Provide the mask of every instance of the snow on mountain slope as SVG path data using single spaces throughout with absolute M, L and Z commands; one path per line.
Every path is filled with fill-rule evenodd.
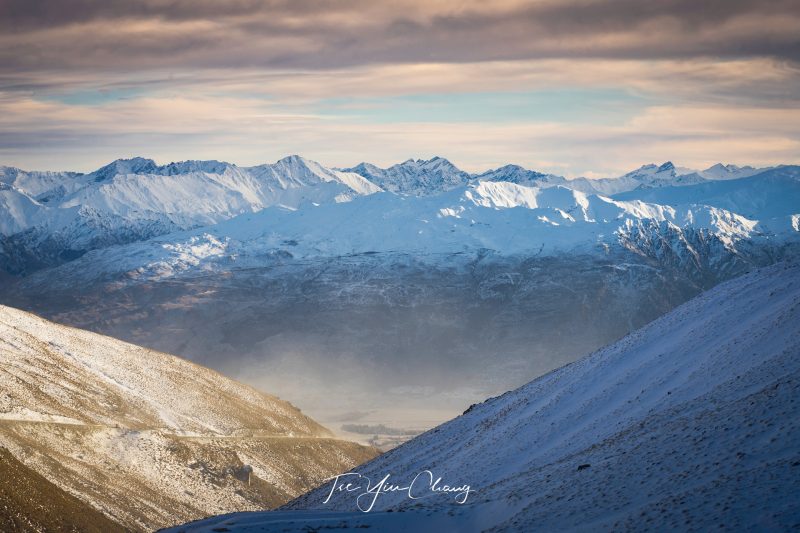
M 0 219 L 0 233 L 5 234 L 11 234 L 19 232 L 35 223 L 38 217 L 41 207 L 37 202 L 14 187 L 0 182 L 0 211 L 3 215 Z
M 602 194 L 608 196 L 632 190 L 657 188 L 667 186 L 679 186 L 698 183 L 705 181 L 703 177 L 691 170 L 678 168 L 671 162 L 667 162 L 661 165 L 648 164 L 617 178 L 592 179 L 580 178 L 569 180 L 565 186 L 588 193 Z
M 486 182 L 511 184 L 539 188 L 562 186 L 587 194 L 611 195 L 627 191 L 687 185 L 708 181 L 699 173 L 677 168 L 671 163 L 646 165 L 617 179 L 593 180 L 582 178 L 570 180 L 509 165 L 480 174 L 467 174 L 445 159 L 411 160 L 384 169 L 365 163 L 348 170 L 333 170 L 293 154 L 272 164 L 244 167 L 217 161 L 186 161 L 161 165 L 144 158 L 120 159 L 88 174 L 64 172 L 28 172 L 9 167 L 0 168 L 0 268 L 12 274 L 25 274 L 74 259 L 90 250 L 139 241 L 176 231 L 212 225 L 236 216 L 275 206 L 304 210 L 316 204 L 343 202 L 385 190 L 403 196 L 435 196 L 457 189 Z M 756 169 L 717 165 L 707 171 L 715 180 L 757 173 Z
M 732 180 L 752 176 L 770 170 L 769 168 L 756 168 L 749 166 L 739 167 L 735 165 L 718 163 L 707 169 L 700 171 L 675 166 L 671 161 L 660 165 L 648 164 L 616 178 L 591 179 L 583 178 L 567 179 L 560 176 L 528 170 L 516 165 L 509 165 L 482 173 L 473 175 L 474 180 L 508 182 L 526 186 L 543 187 L 561 185 L 588 194 L 612 195 L 639 189 L 647 189 L 690 185 L 702 183 L 708 180 Z
M 736 165 L 718 163 L 702 171 L 698 172 L 701 176 L 707 179 L 716 180 L 737 179 L 747 177 L 770 170 L 770 168 L 755 168 L 751 166 L 745 166 L 741 167 Z
M 343 169 L 344 171 L 358 174 L 387 191 L 407 195 L 419 196 L 442 193 L 467 184 L 473 178 L 469 174 L 459 169 L 446 159 L 434 156 L 431 160 L 411 159 L 384 169 L 375 166 L 368 163 L 362 163 L 350 169 Z
M 474 180 L 478 181 L 501 182 L 505 182 L 532 187 L 543 187 L 557 185 L 563 185 L 568 186 L 568 180 L 560 176 L 549 174 L 545 174 L 535 171 L 526 169 L 517 165 L 507 165 L 502 167 L 474 175 Z
M 678 188 L 708 187 L 708 202 L 664 204 L 586 194 L 563 187 L 526 187 L 507 182 L 479 182 L 436 195 L 416 197 L 383 192 L 346 202 L 292 209 L 275 207 L 239 216 L 215 225 L 93 251 L 63 265 L 0 283 L 1 301 L 67 323 L 187 357 L 293 400 L 319 420 L 340 425 L 366 401 L 376 407 L 369 423 L 414 430 L 429 427 L 459 412 L 460 406 L 520 385 L 522 380 L 553 369 L 620 337 L 708 288 L 751 269 L 800 255 L 800 214 L 767 221 L 743 216 L 734 201 L 717 207 L 727 196 L 712 190 L 733 186 L 737 179 Z M 763 187 L 755 175 L 741 197 L 763 199 L 763 213 L 773 212 L 769 205 L 800 204 L 800 195 L 789 186 Z M 350 385 L 347 399 L 334 405 L 328 400 L 326 384 L 332 380 Z M 421 417 L 437 405 L 436 419 Z M 425 392 L 409 396 L 407 386 Z M 368 377 L 369 387 L 352 376 Z M 486 369 L 486 356 L 496 363 Z
M 280 160 L 272 165 L 264 165 L 248 168 L 252 173 L 262 179 L 277 183 L 284 188 L 314 185 L 324 182 L 342 183 L 357 193 L 366 195 L 381 191 L 380 187 L 356 173 L 336 170 L 327 169 L 318 163 L 308 160 L 296 155 L 292 155 Z
M 81 174 L 72 172 L 55 172 L 25 171 L 17 168 L 0 166 L 0 182 L 13 187 L 41 203 L 47 203 L 52 200 L 57 200 L 67 194 L 85 186 L 86 180 Z
M 637 200 L 671 206 L 684 205 L 712 205 L 723 209 L 730 210 L 750 219 L 765 220 L 790 216 L 800 212 L 800 166 L 781 166 L 763 172 L 751 177 L 732 180 L 721 180 L 682 187 L 666 187 L 655 189 L 631 191 L 615 195 L 614 198 L 622 201 Z
M 1 419 L 70 419 L 82 424 L 123 425 L 129 427 L 159 427 L 186 434 L 202 433 L 226 435 L 256 431 L 282 435 L 331 436 L 326 430 L 284 402 L 241 385 L 214 372 L 173 356 L 152 351 L 114 339 L 51 324 L 33 315 L 0 305 L 0 344 L 4 358 L 3 381 L 4 410 Z
M 365 162 L 346 170 L 358 173 L 387 191 L 415 196 L 436 195 L 467 184 L 486 181 L 491 182 L 504 182 L 531 187 L 543 188 L 554 186 L 565 186 L 584 193 L 610 195 L 639 188 L 650 188 L 666 186 L 691 184 L 705 181 L 704 177 L 689 169 L 677 168 L 670 162 L 659 165 L 649 164 L 618 178 L 598 179 L 577 178 L 569 180 L 560 176 L 542 173 L 515 165 L 508 165 L 476 174 L 468 174 L 460 170 L 449 161 L 438 156 L 428 160 L 411 160 L 383 169 Z
M 368 527 L 372 531 L 500 531 L 545 530 L 571 531 L 675 529 L 788 530 L 800 520 L 800 478 L 796 471 L 800 466 L 800 265 L 777 264 L 720 285 L 605 348 L 515 390 L 473 406 L 458 417 L 353 470 L 361 475 L 347 477 L 353 491 L 334 491 L 332 481 L 286 505 L 281 512 L 225 515 L 177 528 L 181 531 L 211 531 L 222 526 L 231 531 L 299 531 L 306 527 Z M 386 475 L 386 482 L 412 490 L 387 491 L 374 495 L 375 487 Z M 438 486 L 461 487 L 460 491 L 447 493 L 432 491 L 431 482 L 441 476 Z
M 580 192 L 563 187 L 532 188 L 505 182 L 481 182 L 433 196 L 408 197 L 385 193 L 358 198 L 351 202 L 327 204 L 296 211 L 274 208 L 237 217 L 216 225 L 135 244 L 93 252 L 62 267 L 56 278 L 72 282 L 128 273 L 128 281 L 164 278 L 186 272 L 251 267 L 281 259 L 332 257 L 368 253 L 416 254 L 423 261 L 444 255 L 486 249 L 504 255 L 524 255 L 551 256 L 563 253 L 606 254 L 609 246 L 623 246 L 648 255 L 650 247 L 663 247 L 663 239 L 671 239 L 677 248 L 686 248 L 688 256 L 695 254 L 685 235 L 699 233 L 733 251 L 739 242 L 795 242 L 799 235 L 790 225 L 762 227 L 758 218 L 747 218 L 738 213 L 738 203 L 722 192 L 713 194 L 712 187 L 730 187 L 738 181 L 706 183 L 707 202 L 658 204 L 632 199 L 624 201 Z M 747 186 L 758 191 L 744 199 L 750 206 L 756 197 L 760 205 L 769 206 L 773 215 L 800 201 L 800 190 L 781 183 L 771 188 L 755 180 Z M 792 185 L 795 178 L 780 178 Z M 40 283 L 34 275 L 27 283 Z M 695 197 L 683 195 L 680 199 L 687 200 Z M 648 193 L 640 191 L 635 194 L 640 197 Z M 692 188 L 680 186 L 679 192 Z
M 26 271 L 25 266 L 36 267 L 36 261 L 24 261 L 27 256 L 37 257 L 40 264 L 56 264 L 89 250 L 118 243 L 135 241 L 177 230 L 213 224 L 240 214 L 257 211 L 267 206 L 280 205 L 295 209 L 305 204 L 348 201 L 357 196 L 377 192 L 381 189 L 357 174 L 330 170 L 298 156 L 290 156 L 270 165 L 246 168 L 216 161 L 188 161 L 159 166 L 149 159 L 118 160 L 90 174 L 25 172 L 5 167 L 1 168 L 3 204 L 0 208 L 0 236 L 5 252 L 3 257 L 6 269 Z
M 149 529 L 227 509 L 252 509 L 275 505 L 317 482 L 372 455 L 370 450 L 333 438 L 330 432 L 284 401 L 262 393 L 185 360 L 106 337 L 58 325 L 16 309 L 0 306 L 0 445 L 10 450 L 19 460 L 70 493 L 131 528 Z M 255 468 L 254 485 L 243 485 L 236 477 L 245 463 Z

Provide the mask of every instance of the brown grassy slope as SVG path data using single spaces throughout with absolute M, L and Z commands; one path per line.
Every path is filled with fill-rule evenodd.
M 91 533 L 98 532 L 123 531 L 124 528 L 101 513 L 58 487 L 14 458 L 8 450 L 0 447 L 0 530 L 8 533 L 37 531 L 42 532 L 82 532 Z

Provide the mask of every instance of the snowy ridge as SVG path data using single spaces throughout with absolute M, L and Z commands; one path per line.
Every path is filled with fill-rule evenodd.
M 673 529 L 786 529 L 795 524 L 800 513 L 796 496 L 800 483 L 797 475 L 800 426 L 800 267 L 779 264 L 722 284 L 611 345 L 513 391 L 469 408 L 463 415 L 353 470 L 377 482 L 390 473 L 390 483 L 407 484 L 418 472 L 429 470 L 451 485 L 468 484 L 473 491 L 462 506 L 445 493 L 411 501 L 403 491 L 381 494 L 370 513 L 357 512 L 355 498 L 362 491 L 332 493 L 330 482 L 288 504 L 283 511 L 222 516 L 193 524 L 184 531 L 209 531 L 223 524 L 232 531 L 258 527 L 260 531 L 298 531 L 312 520 L 316 526 L 369 527 L 371 531 L 438 530 L 482 531 L 557 530 L 563 531 L 639 529 L 658 526 Z
M 439 157 L 434 157 L 429 160 L 411 159 L 384 169 L 368 163 L 362 163 L 352 168 L 343 170 L 348 172 L 357 173 L 383 189 L 395 193 L 416 196 L 423 196 L 445 192 L 466 184 L 472 180 L 472 176 L 456 167 L 449 160 Z
M 739 166 L 731 164 L 726 164 L 718 163 L 698 173 L 703 177 L 712 180 L 735 179 L 747 177 L 769 170 L 769 168 L 755 168 L 751 166 Z
M 474 175 L 474 181 L 505 182 L 532 187 L 542 187 L 552 185 L 565 185 L 569 181 L 562 177 L 550 174 L 545 174 L 532 170 L 526 169 L 518 165 L 505 165 L 505 166 Z
M 800 210 L 798 199 L 800 195 L 800 166 L 782 166 L 762 172 L 755 176 L 738 179 L 708 182 L 682 187 L 668 187 L 645 190 L 631 191 L 619 194 L 613 197 L 623 201 L 635 199 L 647 202 L 673 206 L 689 204 L 711 205 L 735 212 L 752 219 L 766 220 L 790 216 Z
M 213 224 L 241 214 L 257 211 L 275 205 L 296 209 L 305 204 L 348 201 L 358 196 L 382 190 L 357 174 L 329 170 L 316 163 L 291 155 L 273 164 L 247 168 L 216 161 L 188 161 L 159 166 L 149 159 L 118 160 L 89 174 L 27 172 L 2 166 L 0 177 L 0 240 L 4 241 L 6 269 L 14 272 L 37 268 L 36 262 L 26 259 L 27 255 L 38 257 L 44 265 L 64 262 L 64 256 L 77 256 L 89 250 L 115 244 L 140 240 L 174 231 Z
M 688 169 L 676 168 L 672 162 L 666 162 L 661 165 L 649 164 L 616 178 L 592 179 L 580 178 L 569 180 L 566 186 L 589 193 L 612 195 L 628 191 L 673 186 L 689 185 L 706 181 L 700 173 Z

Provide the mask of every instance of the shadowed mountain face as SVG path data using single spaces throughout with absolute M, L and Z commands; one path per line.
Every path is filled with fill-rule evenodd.
M 789 530 L 800 518 L 798 458 L 800 451 L 800 265 L 778 264 L 717 286 L 611 345 L 507 393 L 470 407 L 464 414 L 354 469 L 357 474 L 318 487 L 275 512 L 221 516 L 193 524 L 184 531 L 210 531 L 223 525 L 231 531 L 302 531 L 309 523 L 318 528 L 363 528 L 373 531 L 604 531 L 661 529 L 680 530 Z M 384 485 L 408 488 L 376 493 L 383 479 Z M 352 490 L 331 490 L 350 482 Z
M 62 490 L 35 471 L 19 462 L 8 450 L 0 447 L 0 479 L 4 480 L 0 486 L 0 530 L 9 532 L 22 531 L 97 533 L 123 530 L 122 526 L 108 518 L 84 502 Z
M 12 302 L 46 313 L 54 319 L 188 357 L 297 403 L 328 426 L 351 422 L 372 422 L 417 429 L 428 427 L 464 410 L 465 406 L 562 365 L 649 322 L 707 288 L 758 265 L 797 253 L 792 249 L 742 249 L 734 253 L 710 253 L 716 246 L 700 234 L 693 236 L 700 263 L 682 261 L 678 250 L 659 240 L 651 258 L 620 247 L 607 255 L 572 255 L 510 258 L 488 253 L 438 258 L 436 263 L 404 255 L 371 254 L 324 260 L 279 260 L 268 267 L 234 269 L 135 283 L 107 282 L 70 287 L 49 284 L 13 295 Z

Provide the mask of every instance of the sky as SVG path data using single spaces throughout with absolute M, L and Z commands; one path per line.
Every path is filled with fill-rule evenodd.
M 145 156 L 162 163 L 190 159 L 216 159 L 246 165 L 270 162 L 295 153 L 329 166 L 348 167 L 365 160 L 384 167 L 411 158 L 446 157 L 465 170 L 477 172 L 511 163 L 571 177 L 612 177 L 654 161 L 701 169 L 718 162 L 763 166 L 800 161 L 800 0 L 391 0 L 229 0 L 0 0 L 0 164 L 28 169 L 89 171 L 119 157 Z

